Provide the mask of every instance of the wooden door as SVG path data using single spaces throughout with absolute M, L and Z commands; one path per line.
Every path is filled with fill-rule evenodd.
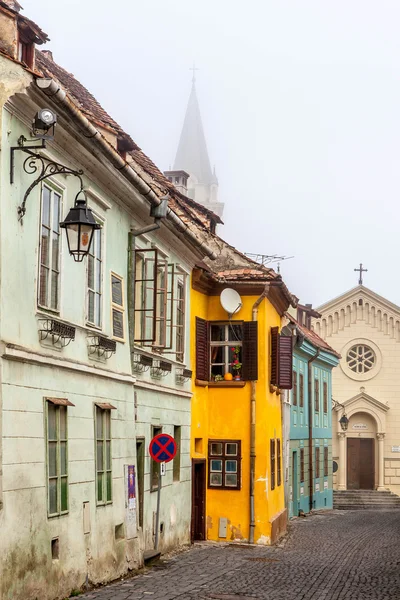
M 206 487 L 206 460 L 192 460 L 192 519 L 191 536 L 192 542 L 197 540 L 198 541 L 205 540 L 205 521 Z
M 375 471 L 374 464 L 375 466 L 374 447 L 374 439 L 360 439 L 360 489 L 367 489 L 371 490 L 374 489 Z
M 374 439 L 348 438 L 347 443 L 347 489 L 374 489 L 375 470 L 374 465 Z

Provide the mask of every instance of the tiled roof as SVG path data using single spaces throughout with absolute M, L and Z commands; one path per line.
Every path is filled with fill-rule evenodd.
M 253 268 L 233 268 L 221 271 L 217 273 L 218 277 L 227 279 L 232 280 L 273 280 L 278 278 L 277 274 L 271 269 L 262 270 Z
M 35 39 L 36 43 L 41 44 L 49 40 L 47 35 L 36 23 L 24 16 L 20 14 L 21 6 L 16 0 L 0 0 L 0 7 L 3 7 L 15 13 L 18 23 L 22 24 L 28 27 L 29 29 L 36 37 Z
M 339 358 L 342 356 L 336 351 L 324 340 L 317 334 L 313 331 L 300 324 L 294 317 L 287 313 L 286 315 L 291 322 L 296 325 L 297 328 L 304 336 L 313 346 L 321 349 L 334 355 Z
M 199 225 L 209 228 L 210 220 L 221 222 L 220 218 L 211 211 L 189 198 L 180 193 L 151 160 L 122 128 L 105 110 L 92 94 L 70 73 L 61 67 L 43 52 L 36 51 L 36 62 L 37 68 L 44 77 L 55 79 L 67 92 L 85 116 L 91 121 L 107 129 L 111 129 L 117 136 L 124 139 L 132 149 L 128 153 L 131 158 L 145 173 L 159 189 L 163 193 L 169 193 L 171 197 L 169 204 L 171 209 L 175 212 L 185 221 L 185 215 L 189 221 L 197 220 Z

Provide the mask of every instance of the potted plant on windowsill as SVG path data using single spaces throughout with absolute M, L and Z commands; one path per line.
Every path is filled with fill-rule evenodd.
M 240 346 L 236 346 L 231 348 L 233 354 L 232 359 L 232 364 L 231 362 L 232 367 L 233 375 L 234 380 L 241 380 L 241 372 L 242 364 L 239 360 L 240 352 L 241 348 Z

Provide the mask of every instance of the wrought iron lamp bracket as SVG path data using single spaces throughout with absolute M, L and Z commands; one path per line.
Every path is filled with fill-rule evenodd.
M 33 140 L 27 140 L 23 135 L 18 140 L 18 146 L 11 147 L 10 166 L 10 184 L 14 184 L 14 173 L 15 163 L 14 152 L 21 151 L 28 155 L 23 162 L 23 169 L 25 173 L 32 175 L 38 173 L 37 177 L 27 189 L 24 195 L 22 203 L 18 208 L 18 219 L 22 224 L 24 216 L 26 212 L 26 202 L 31 192 L 39 183 L 48 178 L 58 174 L 67 175 L 72 175 L 76 177 L 80 180 L 80 190 L 78 194 L 83 191 L 82 170 L 74 170 L 62 164 L 47 158 L 35 152 L 35 151 L 46 148 L 44 139 L 41 140 L 41 144 L 31 145 L 25 145 L 25 142 L 35 141 Z

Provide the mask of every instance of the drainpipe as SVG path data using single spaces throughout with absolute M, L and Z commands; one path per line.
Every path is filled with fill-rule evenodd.
M 255 485 L 255 478 L 256 440 L 256 381 L 251 381 L 251 396 L 250 400 L 251 404 L 250 435 L 250 518 L 249 541 L 250 545 L 254 543 L 255 517 L 254 489 Z M 258 316 L 258 309 L 263 299 L 269 295 L 270 285 L 268 282 L 260 296 L 253 305 L 252 312 L 252 320 L 257 322 Z
M 313 430 L 313 413 L 312 390 L 312 364 L 318 357 L 320 353 L 320 349 L 318 347 L 316 354 L 308 360 L 308 409 L 309 431 L 309 505 L 310 513 L 313 508 L 313 454 L 312 450 Z
M 153 206 L 158 206 L 161 200 L 151 188 L 121 156 L 114 148 L 82 113 L 69 98 L 66 93 L 57 82 L 49 78 L 38 78 L 36 82 L 37 87 L 47 96 L 63 107 L 77 120 L 84 131 L 85 137 L 90 138 L 108 158 L 114 166 L 144 197 L 148 199 Z M 199 240 L 184 222 L 170 209 L 168 209 L 167 219 L 182 233 L 186 236 L 195 247 L 200 248 L 202 252 L 212 260 L 216 260 L 217 256 L 214 252 L 206 243 Z

